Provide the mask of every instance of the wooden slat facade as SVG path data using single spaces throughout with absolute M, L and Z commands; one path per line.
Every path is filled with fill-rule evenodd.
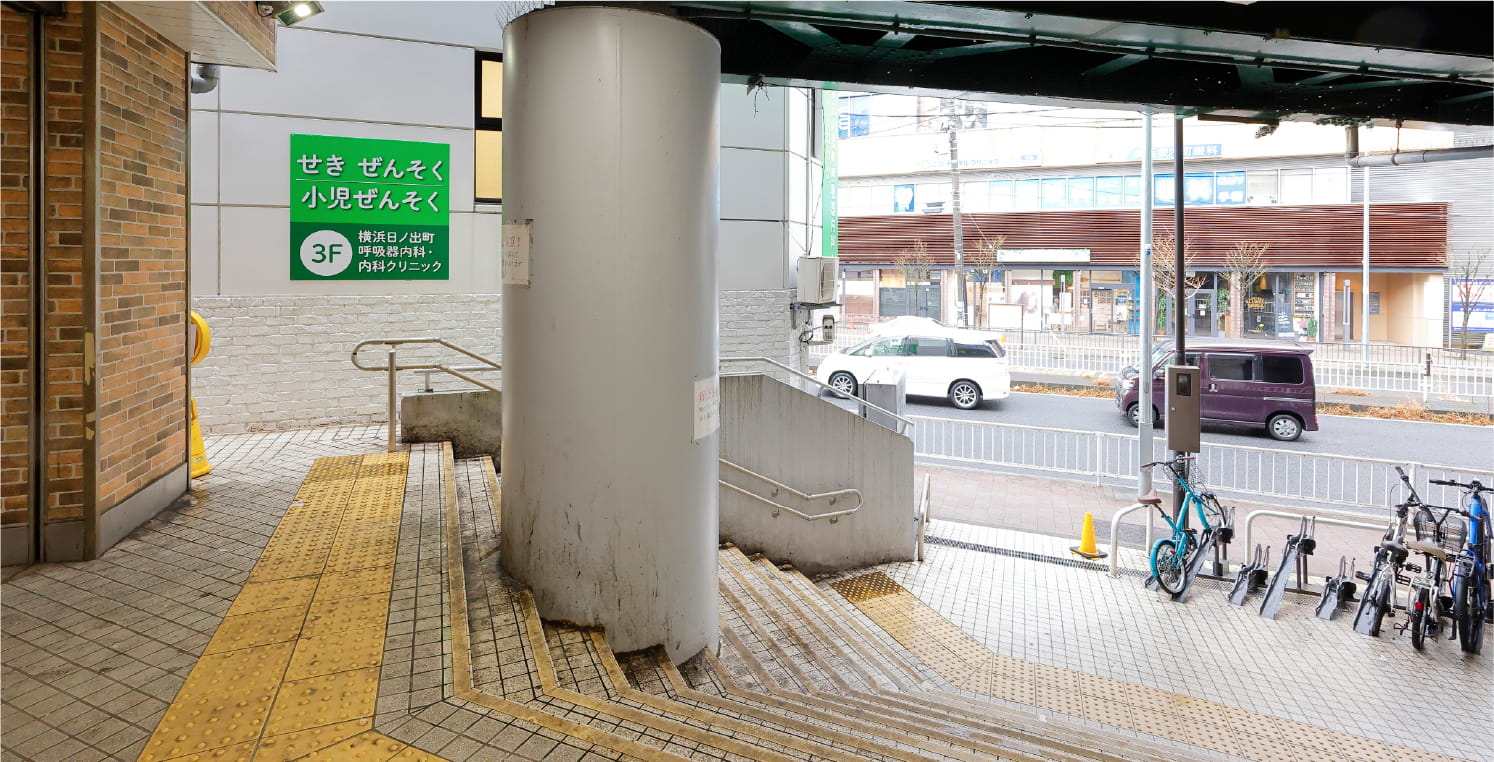
M 1303 271 L 1356 270 L 1362 263 L 1362 207 L 1355 204 L 1295 206 L 1195 207 L 1185 209 L 1185 238 L 1199 268 L 1223 267 L 1227 253 L 1241 240 L 1269 244 L 1265 257 L 1270 268 Z M 1134 267 L 1140 235 L 1140 216 L 1132 208 L 962 214 L 962 226 L 967 254 L 982 241 L 1005 235 L 1004 249 L 1090 249 L 1092 267 Z M 1448 202 L 1371 204 L 1371 268 L 1408 268 L 1445 269 L 1449 222 Z M 921 240 L 938 265 L 953 265 L 952 215 L 903 214 L 839 218 L 839 253 L 842 264 L 889 264 Z M 1153 234 L 1166 237 L 1173 231 L 1173 209 L 1161 208 L 1154 211 Z

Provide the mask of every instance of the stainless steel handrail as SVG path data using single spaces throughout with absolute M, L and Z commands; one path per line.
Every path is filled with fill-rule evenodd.
M 888 416 L 899 421 L 902 425 L 896 430 L 900 435 L 909 427 L 915 425 L 911 420 L 883 408 L 859 396 L 839 391 L 818 379 L 770 358 L 764 357 L 721 357 L 719 363 L 738 362 L 759 362 L 769 364 L 810 382 L 825 390 L 832 391 L 836 396 L 853 400 L 877 412 Z
M 503 370 L 500 363 L 453 343 L 437 337 L 411 337 L 403 338 L 369 339 L 358 343 L 351 352 L 351 361 L 356 368 L 366 371 L 383 371 L 388 373 L 388 452 L 394 452 L 396 443 L 397 407 L 397 373 L 402 370 L 424 371 L 426 375 L 426 386 L 429 390 L 429 372 L 443 372 L 490 391 L 501 392 L 499 388 L 466 374 L 476 371 Z M 449 366 L 438 363 L 400 365 L 397 360 L 397 347 L 406 344 L 432 344 L 445 347 L 483 363 L 479 366 Z M 367 366 L 359 362 L 359 352 L 367 346 L 388 346 L 386 366 Z
M 918 532 L 916 556 L 917 561 L 922 562 L 925 558 L 925 538 L 927 525 L 930 517 L 931 499 L 931 474 L 926 474 L 917 515 L 918 527 Z
M 1255 510 L 1248 513 L 1244 523 L 1244 547 L 1247 553 L 1254 547 L 1252 543 L 1252 525 L 1255 519 L 1265 516 L 1278 518 L 1295 519 L 1310 518 L 1313 522 L 1336 526 L 1381 531 L 1385 529 L 1385 523 L 1371 523 L 1323 516 L 1319 514 L 1304 513 L 1281 510 Z
M 782 511 L 786 511 L 803 519 L 810 521 L 828 518 L 831 523 L 837 523 L 839 517 L 855 513 L 861 507 L 863 499 L 861 492 L 853 488 L 814 494 L 808 494 L 722 458 L 718 461 L 724 466 L 772 485 L 778 490 L 785 491 L 807 502 L 828 498 L 832 505 L 842 495 L 855 495 L 856 505 L 848 509 L 811 515 L 782 504 L 730 483 L 723 479 L 719 480 L 721 486 L 743 495 L 774 507 L 774 518 Z

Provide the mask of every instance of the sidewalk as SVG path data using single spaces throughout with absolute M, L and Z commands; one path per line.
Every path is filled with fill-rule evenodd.
M 1084 514 L 1092 512 L 1100 550 L 1108 551 L 1114 513 L 1136 502 L 1135 490 L 983 470 L 917 463 L 914 471 L 920 485 L 924 475 L 932 476 L 931 514 L 934 519 L 1054 536 L 1070 540 L 1070 545 L 1078 545 Z M 1324 575 L 1336 573 L 1340 556 L 1356 560 L 1359 571 L 1367 570 L 1383 531 L 1323 526 L 1316 530 L 1317 550 L 1308 559 L 1310 576 L 1320 586 Z M 1264 516 L 1255 522 L 1252 543 L 1270 547 L 1273 572 L 1287 535 L 1297 532 L 1297 521 Z M 1223 505 L 1236 508 L 1237 541 L 1225 551 L 1230 562 L 1237 564 L 1249 556 L 1244 544 L 1244 521 L 1252 510 L 1283 508 L 1225 500 Z M 1136 510 L 1120 523 L 1120 545 L 1144 550 L 1146 512 Z M 1376 525 L 1389 520 L 1388 507 L 1384 516 L 1365 515 L 1364 522 Z M 1166 525 L 1159 518 L 1154 521 L 1154 539 L 1161 537 Z M 1171 507 L 1170 494 L 1161 492 L 1165 507 Z

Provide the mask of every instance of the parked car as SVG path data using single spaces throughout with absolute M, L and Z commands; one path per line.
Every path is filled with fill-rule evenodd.
M 1285 441 L 1297 440 L 1302 432 L 1318 430 L 1315 383 L 1309 349 L 1289 346 L 1206 345 L 1188 348 L 1184 364 L 1201 367 L 1201 417 L 1205 423 L 1238 424 L 1261 428 L 1274 439 Z M 1138 371 L 1133 365 L 1121 371 L 1116 390 L 1116 404 L 1132 426 L 1137 425 L 1139 414 Z M 1172 347 L 1162 346 L 1153 354 L 1153 421 L 1160 424 L 1165 403 L 1164 371 L 1173 356 Z
M 817 370 L 818 377 L 835 390 L 847 394 L 857 394 L 860 387 L 875 371 L 887 368 L 904 372 L 906 395 L 945 397 L 956 407 L 969 410 L 978 407 L 983 401 L 1004 399 L 1010 395 L 1010 375 L 1004 349 L 997 338 L 988 333 L 946 327 L 932 320 L 914 318 L 890 329 L 886 324 L 874 329 L 874 336 L 855 346 L 826 356 Z

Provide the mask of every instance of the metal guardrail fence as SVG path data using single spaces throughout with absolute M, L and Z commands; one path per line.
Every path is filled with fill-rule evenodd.
M 1494 359 L 1471 351 L 1465 358 L 1457 350 L 1433 350 L 1416 347 L 1372 345 L 1372 359 L 1366 363 L 1357 353 L 1358 345 L 1313 344 L 1301 345 L 1313 349 L 1313 365 L 1317 386 L 1322 390 L 1345 389 L 1427 395 L 1432 394 L 1465 398 L 1494 398 Z M 1123 367 L 1136 363 L 1137 349 L 1135 336 L 1098 334 L 1072 335 L 1045 333 L 996 331 L 1007 336 L 1005 346 L 1011 370 L 1097 377 L 1113 376 Z M 815 362 L 832 352 L 849 348 L 871 336 L 870 327 L 839 330 L 831 344 L 813 346 L 810 353 Z M 1196 338 L 1201 343 L 1210 339 Z
M 1399 482 L 1394 466 L 1404 466 L 1420 494 L 1431 505 L 1457 505 L 1461 494 L 1458 490 L 1429 484 L 1428 479 L 1446 474 L 1473 475 L 1473 469 L 1367 458 L 1286 451 L 1237 445 L 1209 444 L 1194 462 L 1207 487 L 1222 495 L 1254 498 L 1296 506 L 1347 506 L 1382 513 Z M 1140 462 L 1138 436 L 915 416 L 912 436 L 916 455 L 942 460 L 1003 467 L 1024 471 L 1077 475 L 1092 479 L 1097 484 L 1134 484 L 1136 467 Z M 1165 459 L 1165 444 L 1159 437 L 1147 461 Z

